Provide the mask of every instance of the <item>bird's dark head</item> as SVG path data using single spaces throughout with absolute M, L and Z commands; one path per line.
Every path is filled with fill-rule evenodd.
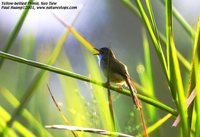
M 105 58 L 110 57 L 114 57 L 114 53 L 113 52 L 110 48 L 104 47 L 103 47 L 99 49 L 96 49 L 99 53 L 95 55 L 98 55 L 100 58 L 105 57 Z

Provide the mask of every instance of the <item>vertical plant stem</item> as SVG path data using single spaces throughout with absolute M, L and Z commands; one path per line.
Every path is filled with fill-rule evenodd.
M 114 129 L 116 132 L 115 121 L 114 112 L 112 100 L 112 95 L 109 88 L 108 89 L 108 95 L 109 107 L 111 116 L 113 123 Z
M 200 129 L 199 131 L 200 123 L 200 93 L 199 95 L 200 91 L 200 78 L 199 80 L 200 76 L 200 17 L 199 20 L 197 28 L 197 32 L 196 34 L 194 46 L 195 50 L 194 65 L 195 73 L 196 89 L 196 93 L 197 93 L 195 102 L 196 110 L 196 125 L 195 129 L 196 127 L 195 132 L 196 130 L 195 136 L 198 137 L 200 136 Z
M 147 15 L 146 14 L 144 9 L 140 0 L 136 0 L 137 5 L 143 20 L 147 28 L 149 34 L 151 38 L 157 54 L 159 59 L 165 75 L 167 79 L 168 81 L 169 79 L 168 74 L 166 61 L 164 55 L 162 48 L 159 42 L 158 41 L 153 29 Z
M 142 75 L 143 74 L 139 74 L 144 78 L 140 78 L 144 80 L 142 80 L 143 85 L 150 96 L 155 97 L 155 93 L 154 84 L 152 68 L 151 63 L 152 65 L 151 61 L 151 57 L 149 44 L 148 39 L 146 35 L 144 28 L 143 30 L 143 44 L 144 48 L 145 64 L 145 72 L 147 72 Z M 149 119 L 150 117 L 152 122 L 156 122 L 159 116 L 159 115 L 156 110 L 156 109 L 148 105 L 146 105 L 147 109 L 147 112 L 149 116 Z M 159 133 L 160 129 L 156 130 L 154 136 L 159 137 L 160 135 L 160 131 Z
M 193 38 L 195 36 L 195 32 L 189 24 L 183 17 L 176 9 L 176 7 L 175 9 L 172 5 L 172 13 L 177 20 L 183 28 L 187 33 L 188 34 L 192 36 Z M 162 4 L 166 5 L 164 4 L 166 4 L 166 0 L 160 0 Z
M 177 57 L 176 50 L 173 37 L 172 30 L 172 0 L 167 0 L 166 3 L 166 28 L 167 46 L 167 50 L 168 68 L 169 72 L 168 73 L 170 77 L 170 79 L 169 83 L 171 91 L 176 103 L 178 109 L 181 117 L 181 127 L 182 134 L 184 137 L 188 137 L 188 125 L 187 116 L 186 105 L 186 101 L 184 93 L 183 85 L 181 76 L 180 69 Z M 176 95 L 177 93 L 177 97 Z
M 200 19 L 197 26 L 197 30 L 195 38 L 193 53 L 192 64 L 192 66 L 190 74 L 190 80 L 189 80 L 190 82 L 187 94 L 191 94 L 191 93 L 197 84 L 196 82 L 197 82 L 195 71 L 198 72 L 195 69 L 196 63 L 198 63 L 198 60 L 196 58 L 200 55 L 199 50 L 200 52 L 200 33 L 199 35 L 200 31 Z M 194 106 L 194 102 L 192 102 L 188 110 L 188 116 L 189 130 L 190 134 L 191 132 L 192 125 L 196 124 L 195 123 L 192 119 L 196 118 L 195 117 L 195 115 L 193 115 Z M 198 105 L 198 104 L 199 103 L 195 104 Z M 198 101 L 198 96 L 197 99 Z
M 107 89 L 108 93 L 108 100 L 110 113 L 112 120 L 114 128 L 115 132 L 116 131 L 115 122 L 114 113 L 112 99 L 112 95 L 109 88 Z M 110 52 L 108 52 L 108 67 L 107 70 L 108 70 L 107 74 L 108 72 L 107 77 L 107 84 L 110 85 L 110 57 L 109 59 L 110 55 L 109 56 Z
M 134 6 L 130 0 L 122 0 L 123 4 L 129 8 L 132 12 L 133 13 L 138 17 L 140 17 L 138 18 L 142 21 L 143 19 L 141 15 L 139 10 L 137 9 L 135 5 Z M 189 62 L 185 59 L 181 53 L 177 50 L 177 54 L 178 58 L 185 68 L 189 71 L 191 70 L 191 66 Z M 165 46 L 166 44 L 166 39 L 160 31 L 158 31 L 158 35 L 159 35 L 161 41 L 164 42 Z M 147 29 L 149 32 L 148 28 Z

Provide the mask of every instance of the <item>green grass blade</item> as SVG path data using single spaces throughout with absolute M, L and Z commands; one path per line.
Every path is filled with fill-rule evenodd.
M 26 59 L 16 56 L 0 51 L 0 57 L 1 57 L 21 63 L 38 68 L 53 72 L 59 74 L 67 76 L 91 83 L 108 88 L 108 87 L 105 83 L 94 80 L 82 75 L 68 71 L 55 67 L 41 63 L 34 61 Z M 149 97 L 138 94 L 137 94 L 139 98 L 145 102 L 150 104 L 159 108 L 176 116 L 177 114 L 176 110 L 175 110 L 168 106 L 156 100 Z M 130 96 L 130 91 L 124 89 L 122 90 L 117 87 L 113 86 L 111 86 L 110 89 L 122 94 Z
M 13 128 L 17 131 L 18 131 L 19 134 L 23 136 L 33 137 L 37 137 L 30 131 L 28 130 L 30 129 L 28 129 L 20 123 L 17 121 L 16 120 L 13 124 Z M 0 105 L 0 111 L 1 115 L 5 118 L 2 119 L 6 120 L 4 122 L 5 122 L 4 126 L 6 126 L 6 121 L 8 121 L 10 118 L 11 120 L 11 115 L 2 107 Z M 9 134 L 10 130 L 9 128 L 6 132 L 5 130 L 6 134 L 6 135 L 10 134 L 10 132 Z M 4 128 L 5 127 L 1 128 L 4 129 Z M 1 120 L 1 116 L 0 118 Z
M 25 8 L 27 9 L 24 9 L 16 25 L 10 34 L 7 40 L 3 51 L 6 52 L 8 52 L 13 44 L 18 35 L 19 32 L 21 28 L 28 13 L 29 9 L 30 8 Z M 31 4 L 27 4 L 30 2 L 31 3 L 33 2 L 33 0 L 29 0 L 27 3 L 26 7 L 27 6 L 30 7 L 31 5 Z M 3 58 L 0 58 L 0 69 L 3 63 Z
M 172 63 L 173 61 L 172 54 L 173 54 L 171 50 L 172 44 L 171 46 L 172 42 L 171 44 L 171 39 L 170 39 L 172 35 L 172 11 L 170 9 L 171 3 L 170 3 L 171 1 L 170 0 L 168 1 L 167 2 L 165 10 L 166 9 L 165 13 L 166 11 L 166 47 L 168 67 L 169 80 L 169 84 L 171 89 L 171 93 L 173 98 L 175 102 L 176 103 L 177 103 L 176 96 L 175 83 L 172 82 L 173 79 L 170 77 L 174 75 L 174 73 L 170 71 L 173 71 L 174 67 Z
M 193 37 L 195 36 L 195 32 L 189 24 L 178 11 L 179 10 L 175 10 L 177 9 L 172 6 L 172 12 L 174 16 L 183 28 L 187 33 Z M 164 0 L 160 0 L 163 5 L 165 5 L 166 1 Z
M 150 15 L 150 19 L 152 24 L 152 26 L 154 30 L 154 32 L 157 38 L 157 40 L 160 46 L 161 44 L 160 43 L 160 39 L 158 33 L 158 31 L 154 16 L 153 11 L 150 0 L 146 0 L 146 3 L 149 15 Z
M 168 114 L 166 115 L 155 123 L 147 129 L 148 133 L 150 133 L 154 131 L 165 123 L 168 119 L 172 117 L 172 115 L 170 114 Z
M 133 13 L 138 17 L 139 17 L 139 18 L 142 22 L 142 18 L 140 13 L 136 7 L 135 4 L 134 6 L 130 0 L 122 0 L 123 4 L 129 8 L 132 12 Z M 191 66 L 189 62 L 188 63 L 187 59 L 184 58 L 178 50 L 177 53 L 177 54 L 180 61 L 187 70 L 190 71 L 191 70 Z M 161 41 L 165 43 L 166 46 L 166 39 L 162 33 L 158 31 L 158 35 L 159 35 Z
M 13 128 L 15 128 L 15 130 L 19 132 L 22 136 L 33 137 L 37 137 L 27 129 L 26 126 L 24 126 L 21 124 L 17 122 L 14 122 L 13 124 Z
M 9 128 L 5 128 L 6 124 L 6 122 L 9 118 L 8 112 L 0 105 L 0 114 L 1 112 L 0 119 L 0 136 L 2 133 L 6 133 L 3 135 L 6 137 L 17 137 L 16 131 L 15 133 L 14 130 Z
M 139 74 L 142 85 L 145 89 L 143 90 L 145 90 L 147 95 L 151 97 L 155 98 L 154 88 L 152 72 L 151 66 L 151 62 L 150 51 L 149 45 L 145 31 L 143 29 L 143 38 L 144 54 L 145 62 L 145 66 L 141 64 L 139 66 L 138 64 L 137 70 Z M 152 122 L 155 122 L 157 119 L 158 115 L 156 113 L 156 109 L 154 107 L 147 105 L 147 109 L 149 116 L 150 117 Z
M 193 91 L 197 84 L 196 85 L 196 80 L 195 76 L 196 78 L 195 71 L 196 71 L 195 68 L 195 59 L 196 61 L 196 65 L 198 61 L 197 57 L 198 58 L 200 48 L 199 45 L 199 25 L 200 23 L 198 23 L 196 35 L 195 39 L 193 52 L 192 65 L 191 64 L 192 68 L 191 69 L 189 83 L 190 81 L 188 88 L 189 86 L 187 94 L 190 95 L 192 91 Z M 194 103 L 192 103 L 189 108 L 188 111 L 188 116 L 189 128 L 189 132 L 194 124 L 195 126 L 194 122 L 195 121 L 191 119 L 194 117 L 193 109 L 194 107 Z
M 22 116 L 29 124 L 30 125 L 35 129 L 40 137 L 52 137 L 52 135 L 43 127 L 44 126 L 40 124 L 34 117 L 27 109 L 24 109 L 22 112 Z M 20 104 L 20 103 L 12 93 L 7 89 L 1 86 L 0 87 L 0 92 L 2 95 L 10 105 L 12 108 L 16 109 Z
M 153 78 L 153 74 L 152 70 L 151 61 L 150 49 L 147 37 L 145 32 L 143 30 L 143 40 L 144 44 L 143 42 L 144 48 L 145 64 L 146 72 L 149 83 L 149 85 L 147 89 L 148 93 L 153 97 L 155 97 L 154 89 L 154 85 L 153 80 L 154 82 Z
M 188 125 L 187 114 L 186 105 L 186 101 L 184 93 L 183 85 L 181 75 L 179 66 L 178 61 L 176 54 L 175 47 L 172 36 L 171 38 L 171 47 L 169 51 L 170 53 L 171 51 L 172 55 L 170 55 L 171 64 L 170 65 L 170 74 L 171 72 L 170 79 L 170 89 L 172 90 L 172 94 L 174 92 L 176 92 L 178 101 L 177 104 L 178 109 L 180 113 L 182 126 L 183 128 L 184 136 L 188 137 Z
M 84 46 L 90 51 L 95 54 L 95 53 L 99 52 L 93 48 L 96 48 L 85 38 L 71 26 L 68 24 L 64 22 L 65 21 L 61 19 L 61 18 L 54 14 L 54 17 L 64 26 L 69 30 L 69 33 L 70 31 L 72 35 Z
M 174 42 L 172 31 L 172 2 L 171 0 L 167 0 L 166 3 L 166 28 L 167 46 L 167 55 L 170 79 L 169 84 L 173 97 L 174 98 L 177 105 L 177 107 L 179 111 L 181 119 L 181 124 L 183 136 L 187 137 L 189 135 L 188 132 L 188 122 L 187 117 L 186 102 L 182 80 L 182 78 L 178 61 L 177 54 Z M 177 93 L 177 97 L 176 99 L 176 95 Z
M 191 65 L 189 61 L 185 58 L 184 57 L 178 50 L 176 50 L 178 59 L 179 59 L 180 63 L 182 63 L 182 64 L 186 69 L 189 73 L 191 70 Z M 166 44 L 164 45 L 167 46 L 166 41 L 166 39 L 164 35 L 159 32 L 159 35 L 162 42 Z
M 11 126 L 14 120 L 19 115 L 23 109 L 23 108 L 25 105 L 29 100 L 33 94 L 35 90 L 41 83 L 43 78 L 45 78 L 45 74 L 46 74 L 48 73 L 44 71 L 40 71 L 36 76 L 30 85 L 27 89 L 27 90 L 22 98 L 20 102 L 22 103 L 19 106 L 14 112 L 11 119 L 8 123 L 8 126 Z M 48 64 L 53 63 L 58 56 L 59 54 L 59 50 L 60 52 L 68 35 L 68 34 L 67 30 L 62 36 L 59 41 L 54 51 L 49 59 Z
M 172 117 L 172 114 L 168 114 L 166 115 L 162 118 L 160 119 L 152 125 L 148 127 L 147 131 L 149 135 L 151 133 L 162 126 L 168 119 Z M 136 135 L 136 137 L 140 137 L 142 135 Z
M 184 18 L 178 11 L 175 7 L 172 7 L 172 11 L 173 15 L 177 20 L 186 32 L 190 35 L 194 37 L 195 36 L 195 32 L 191 26 L 189 24 Z M 136 16 L 141 17 L 139 12 L 137 8 L 134 6 L 130 0 L 121 0 L 123 4 L 125 4 Z M 166 5 L 165 4 L 165 0 L 160 0 L 162 4 Z
M 200 79 L 199 81 L 200 75 L 200 65 L 198 64 L 200 64 L 199 62 L 195 68 L 197 69 L 195 69 L 196 71 L 195 70 L 196 85 L 196 90 L 197 94 L 195 102 L 196 107 L 195 105 L 196 111 L 196 130 L 195 128 L 196 134 L 195 135 L 196 137 L 200 136 L 200 130 L 199 132 L 200 122 L 200 99 L 199 95 L 200 91 Z
M 147 32 L 143 31 L 143 42 L 144 48 L 145 62 L 145 66 L 147 74 L 147 76 L 149 80 L 149 85 L 150 83 L 148 90 L 150 92 L 151 96 L 155 97 L 154 90 L 153 78 L 152 69 L 151 62 L 150 49 L 148 39 L 146 35 L 146 33 Z M 155 20 L 153 13 L 153 12 L 150 0 L 146 0 L 146 4 L 148 9 L 148 11 L 150 15 L 151 21 L 156 35 L 159 43 L 160 43 L 159 36 L 158 37 L 158 32 Z
M 197 28 L 197 32 L 195 37 L 194 48 L 194 67 L 196 86 L 196 93 L 197 93 L 195 101 L 196 115 L 196 123 L 195 136 L 198 136 L 196 137 L 200 136 L 200 130 L 199 132 L 200 122 L 200 95 L 199 97 L 200 89 L 200 78 L 199 80 L 200 76 L 200 17 L 199 19 Z
M 151 61 L 150 50 L 148 41 L 145 31 L 143 31 L 143 42 L 144 48 L 145 64 L 145 68 L 143 74 L 142 76 L 141 74 L 143 80 L 142 84 L 143 84 L 146 90 L 150 96 L 155 98 L 155 93 L 153 79 L 153 74 L 152 70 Z M 150 117 L 152 122 L 158 121 L 157 120 L 159 116 L 158 113 L 157 113 L 155 108 L 149 105 L 146 105 L 149 116 Z M 158 131 L 156 135 L 158 136 L 159 132 Z
M 147 16 L 140 0 L 136 0 L 137 5 L 143 20 L 147 28 L 149 34 L 153 43 L 155 49 L 159 59 L 165 75 L 168 81 L 168 78 L 169 80 L 167 66 L 163 51 L 161 46 L 154 32 L 153 27 L 152 27 L 150 22 Z

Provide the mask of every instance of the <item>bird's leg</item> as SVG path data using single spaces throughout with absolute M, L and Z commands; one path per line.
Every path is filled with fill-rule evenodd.
M 117 85 L 119 89 L 123 89 L 123 85 L 125 84 L 118 83 Z
M 137 109 L 141 109 L 142 107 L 141 103 L 136 94 L 137 94 L 137 92 L 135 88 L 131 83 L 131 80 L 128 78 L 126 78 L 126 83 L 128 86 L 132 96 L 134 104 L 135 104 Z
M 107 87 L 110 87 L 111 85 L 109 81 L 107 81 L 103 84 Z
M 118 87 L 118 88 L 122 90 L 124 85 L 125 87 L 126 85 L 126 81 L 122 81 L 118 83 L 116 83 Z

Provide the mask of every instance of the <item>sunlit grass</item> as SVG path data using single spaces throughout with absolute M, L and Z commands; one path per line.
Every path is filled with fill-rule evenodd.
M 8 52 L 13 45 L 13 44 L 15 41 L 24 22 L 26 18 L 29 11 L 29 8 L 25 9 L 24 9 L 19 19 L 14 28 L 11 32 L 8 38 L 4 47 L 4 52 Z M 32 4 L 28 4 L 30 1 L 30 3 L 34 1 L 32 0 L 30 0 L 27 2 L 27 6 L 30 7 L 31 5 Z M 1 58 L 0 61 L 0 67 L 2 66 L 3 62 L 3 58 Z

